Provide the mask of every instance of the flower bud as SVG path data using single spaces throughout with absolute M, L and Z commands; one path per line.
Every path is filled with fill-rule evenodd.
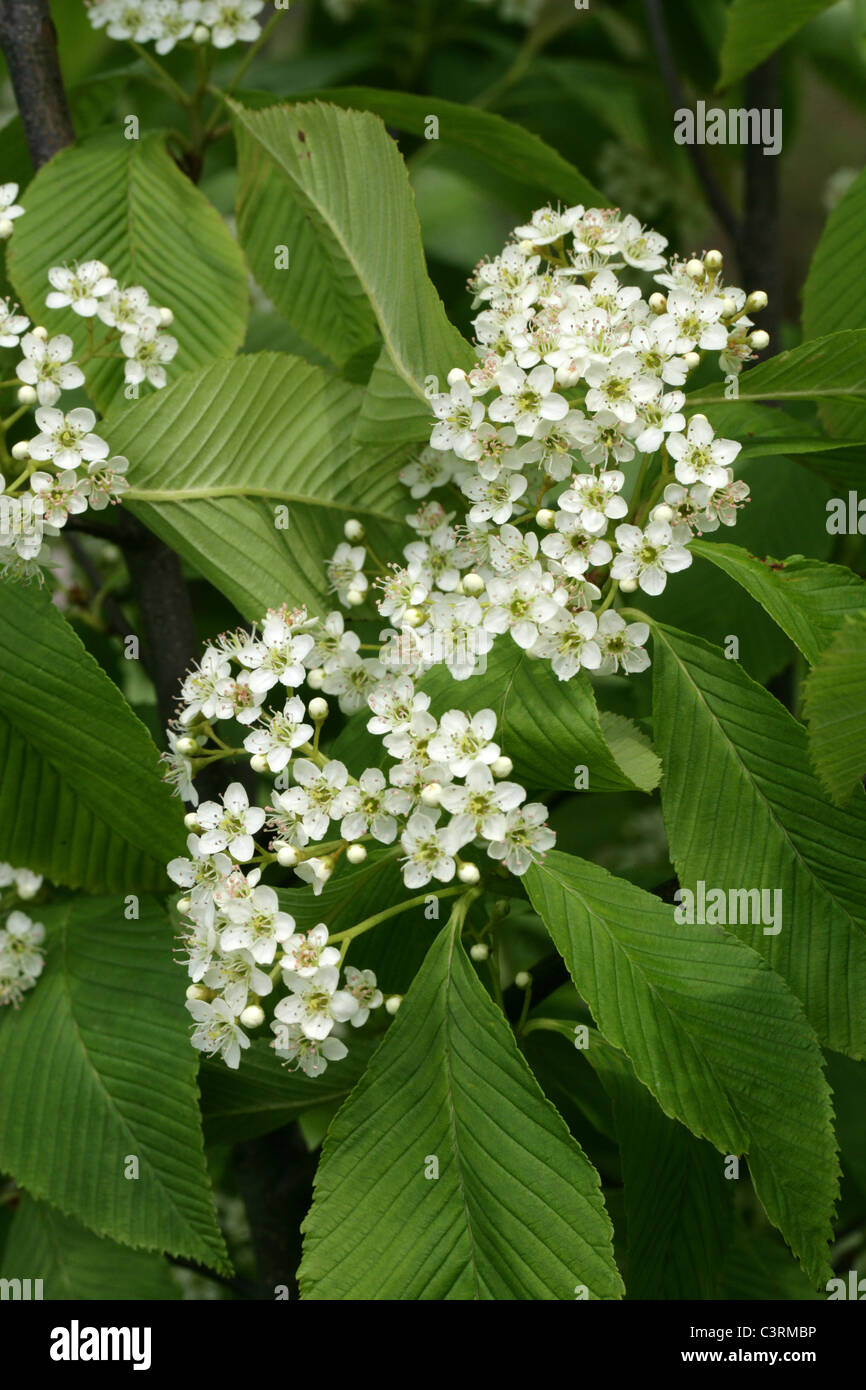
M 485 590 L 485 582 L 481 576 L 473 572 L 471 572 L 463 576 L 462 583 L 463 592 L 470 596 L 478 596 Z
M 186 991 L 186 998 L 190 1000 L 206 1000 L 211 992 L 199 984 L 191 984 Z
M 250 765 L 253 771 L 261 774 L 269 772 L 268 760 L 262 754 L 256 754 L 251 757 L 250 761 Z
M 326 673 L 323 667 L 316 667 L 308 671 L 306 679 L 307 685 L 314 690 L 320 690 L 326 678 Z
M 398 995 L 393 995 L 385 1000 L 384 1006 L 387 1013 L 392 1016 L 396 1014 L 402 1002 L 402 996 Z
M 523 989 L 529 988 L 532 978 L 528 971 L 523 970 L 518 972 L 515 977 L 514 983 L 516 987 Z
M 688 352 L 682 357 L 688 371 L 691 371 L 700 365 L 701 358 L 699 354 L 695 352 Z
M 19 461 L 29 458 L 29 444 L 24 441 L 18 441 L 11 447 L 11 455 L 14 460 Z
M 208 42 L 210 38 L 210 33 L 207 27 L 202 24 L 197 24 L 193 29 L 191 36 L 193 42 L 200 45 Z
M 277 861 L 282 867 L 291 868 L 298 864 L 299 856 L 298 851 L 294 846 L 283 844 L 277 852 Z
M 422 803 L 431 807 L 436 807 L 440 805 L 440 799 L 442 791 L 442 787 L 440 783 L 436 781 L 432 781 L 423 787 L 420 796 Z
M 723 298 L 722 311 L 722 318 L 731 318 L 737 311 L 737 305 L 735 300 L 728 295 Z
M 749 294 L 746 301 L 746 310 L 749 312 L 760 311 L 767 307 L 768 301 L 768 297 L 765 291 L 761 290 L 756 290 Z
M 704 257 L 704 265 L 708 271 L 715 272 L 721 269 L 723 262 L 723 253 L 714 249 L 707 252 Z
M 346 851 L 346 857 L 348 862 L 354 865 L 362 864 L 367 857 L 367 850 L 365 846 L 361 844 L 351 844 Z
M 482 962 L 488 959 L 490 954 L 489 947 L 486 943 L 479 942 L 473 944 L 470 948 L 470 956 L 473 961 Z
M 705 277 L 706 271 L 703 261 L 693 258 L 686 263 L 686 272 L 689 277 L 696 281 L 700 281 Z
M 30 406 L 35 404 L 38 398 L 37 393 L 30 385 L 23 385 L 17 392 L 17 399 L 19 403 L 24 406 Z
M 770 338 L 768 333 L 763 330 L 756 330 L 749 334 L 749 345 L 759 352 L 769 346 Z
M 0 221 L 0 239 L 5 240 L 12 236 L 14 229 L 14 224 L 12 220 L 7 218 L 2 218 Z
M 177 910 L 181 915 L 185 915 L 189 912 L 191 904 L 190 899 L 186 897 L 178 898 L 176 905 Z
M 555 514 L 553 510 L 544 508 L 537 511 L 535 519 L 538 525 L 543 529 L 548 530 L 552 529 L 555 523 Z
M 651 310 L 657 314 L 661 314 L 665 312 L 667 307 L 667 303 L 666 296 L 660 292 L 654 292 L 649 298 L 648 303 Z
M 260 1005 L 256 1004 L 252 1004 L 247 1006 L 241 1013 L 239 1017 L 239 1022 L 244 1026 L 248 1028 L 258 1028 L 264 1021 L 265 1015 Z
M 636 579 L 624 579 L 619 582 L 619 591 L 623 593 L 634 593 L 638 586 Z
M 38 325 L 31 330 L 33 336 L 38 338 L 43 341 L 47 340 L 49 336 L 48 329 L 42 325 Z
M 364 594 L 360 591 L 356 589 L 349 589 L 346 595 L 346 602 L 349 607 L 356 607 L 361 606 L 364 602 Z
M 329 707 L 327 701 L 321 697 L 315 697 L 308 703 L 308 711 L 310 716 L 314 722 L 319 723 L 323 721 L 327 718 L 329 711 Z
M 184 817 L 184 824 L 187 830 L 194 833 L 199 831 L 201 827 L 195 812 L 188 812 Z
M 424 615 L 417 607 L 410 607 L 405 610 L 403 621 L 404 625 L 413 628 L 420 626 L 424 620 Z
M 349 519 L 344 523 L 343 532 L 347 540 L 351 542 L 357 542 L 362 540 L 364 536 L 364 528 L 361 522 L 356 519 Z
M 502 778 L 510 775 L 513 770 L 513 761 L 507 755 L 499 755 L 490 766 L 490 770 L 494 777 Z
M 189 757 L 199 752 L 200 746 L 195 738 L 188 736 L 183 736 L 177 740 L 176 749 L 179 753 L 185 757 Z
M 460 864 L 457 874 L 458 880 L 467 885 L 473 885 L 479 883 L 481 875 L 480 871 L 475 863 L 465 862 Z
M 174 313 L 169 307 L 161 307 L 159 310 L 159 318 L 160 326 L 165 327 L 171 326 L 174 321 Z
M 670 523 L 674 517 L 674 513 L 672 508 L 666 504 L 661 504 L 654 508 L 652 514 L 652 520 L 658 522 Z

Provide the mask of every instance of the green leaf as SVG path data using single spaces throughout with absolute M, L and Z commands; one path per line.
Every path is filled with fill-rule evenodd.
M 80 899 L 38 910 L 47 931 L 45 972 L 17 1010 L 6 1008 L 0 1021 L 0 1061 L 4 1082 L 0 1097 L 0 1167 L 36 1197 L 44 1199 L 97 1233 L 123 1243 L 180 1255 L 220 1269 L 225 1267 L 225 1250 L 215 1219 L 205 1164 L 195 1078 L 198 1058 L 189 1043 L 182 982 L 172 959 L 172 933 L 162 906 L 142 898 L 138 920 L 125 920 L 123 898 Z M 126 1177 L 133 1156 L 138 1161 L 138 1178 Z
M 846 329 L 866 329 L 866 171 L 851 185 L 830 215 L 814 254 L 803 291 L 803 333 L 808 340 Z M 823 405 L 822 416 L 830 433 L 862 439 L 866 428 L 866 410 L 861 406 L 834 402 Z
M 98 892 L 111 890 L 124 893 L 166 886 L 164 863 L 184 850 L 182 807 L 161 780 L 158 753 L 150 737 L 121 694 L 90 655 L 44 591 L 0 581 L 0 827 L 0 859 L 41 872 L 56 883 Z
M 725 88 L 738 81 L 767 58 L 808 21 L 829 7 L 836 0 L 734 0 L 727 11 L 727 21 L 720 61 L 721 69 L 718 87 Z
M 735 1230 L 732 1243 L 720 1273 L 721 1286 L 720 1299 L 751 1302 L 779 1300 L 794 1301 L 814 1301 L 826 1296 L 816 1290 L 772 1230 L 749 1227 L 739 1224 Z
M 611 1232 L 596 1173 L 537 1084 L 505 1020 L 482 987 L 459 941 L 459 914 L 455 914 L 438 937 L 362 1081 L 332 1123 L 317 1173 L 313 1205 L 304 1225 L 305 1249 L 299 1275 L 303 1298 L 332 1300 L 573 1299 L 578 1285 L 584 1285 L 590 1298 L 616 1299 L 623 1290 L 612 1256 Z M 434 1157 L 438 1162 L 438 1177 L 424 1177 Z
M 25 1196 L 16 1212 L 0 1263 L 0 1278 L 38 1278 L 42 1280 L 42 1297 L 47 1300 L 91 1300 L 168 1301 L 181 1298 L 180 1288 L 173 1278 L 168 1262 L 156 1255 L 122 1246 L 100 1237 L 45 1203 Z
M 438 140 L 443 148 L 451 147 L 468 154 L 525 189 L 527 217 L 531 206 L 558 200 L 570 204 L 584 203 L 589 206 L 606 207 L 610 202 L 571 163 L 535 134 L 514 122 L 494 113 L 434 96 L 365 87 L 344 87 L 321 90 L 308 94 L 310 98 L 345 108 L 371 112 L 380 117 L 389 128 L 402 130 L 419 137 L 425 137 L 431 115 L 438 119 Z M 591 64 L 580 66 L 581 76 L 587 78 Z
M 718 1296 L 720 1269 L 729 1243 L 733 1215 L 732 1184 L 724 1177 L 724 1163 L 712 1146 L 692 1135 L 684 1126 L 668 1118 L 639 1079 L 627 1058 L 593 1030 L 584 1056 L 596 1072 L 613 1103 L 613 1115 L 622 1164 L 628 1244 L 626 1287 L 628 1299 L 712 1299 Z
M 213 364 L 132 407 L 102 429 L 113 449 L 130 460 L 128 506 L 157 534 L 190 561 L 249 619 L 259 619 L 269 606 L 308 604 L 314 611 L 331 606 L 324 560 L 343 537 L 342 525 L 350 517 L 361 517 L 375 547 L 395 554 L 401 532 L 396 523 L 398 485 L 392 461 L 375 457 L 351 443 L 351 433 L 362 395 L 359 389 L 298 358 L 264 352 Z
M 827 1245 L 838 1187 L 829 1090 L 823 1075 L 821 1054 L 801 1007 L 783 981 L 749 947 L 712 927 L 678 925 L 672 909 L 651 895 L 589 863 L 554 851 L 525 875 L 526 888 L 604 1036 L 630 1058 L 638 1078 L 652 1091 L 664 1111 L 726 1154 L 746 1154 L 755 1188 L 767 1213 L 816 1283 L 827 1276 Z
M 432 374 L 443 387 L 450 368 L 471 363 L 471 350 L 447 318 L 438 295 L 426 273 L 419 225 L 405 165 L 379 118 L 316 103 L 251 110 L 230 101 L 239 146 L 238 231 L 254 274 L 302 337 L 342 366 L 361 350 L 381 345 L 374 386 L 363 407 L 369 418 L 363 440 L 392 446 L 406 441 L 405 416 L 412 423 L 408 438 L 423 439 L 432 422 L 424 384 Z M 286 244 L 296 259 L 288 271 L 274 271 L 274 244 Z M 392 424 L 397 416 L 404 420 L 398 436 Z M 389 386 L 386 392 L 378 380 L 383 374 Z
M 738 379 L 737 402 L 780 400 L 810 400 L 860 402 L 866 400 L 866 328 L 832 333 L 779 354 L 742 372 Z M 686 397 L 689 408 L 713 404 L 724 400 L 725 387 L 723 383 L 698 388 Z
M 823 788 L 836 804 L 842 806 L 850 802 L 866 771 L 866 610 L 848 618 L 836 632 L 806 681 L 804 696 L 804 710 L 809 728 L 809 747 L 812 760 Z
M 688 546 L 692 553 L 711 562 L 742 586 L 766 611 L 796 644 L 811 665 L 815 663 L 847 615 L 866 608 L 866 583 L 845 567 L 794 556 L 780 563 L 770 558 L 761 561 L 739 547 L 723 543 L 695 540 Z
M 245 266 L 239 249 L 215 209 L 168 155 L 163 133 L 148 133 L 138 140 L 125 140 L 119 127 L 110 133 L 101 133 L 60 152 L 36 175 L 23 197 L 26 214 L 9 252 L 9 273 L 28 315 L 37 323 L 46 323 L 52 333 L 69 333 L 80 356 L 87 348 L 86 322 L 70 310 L 45 311 L 50 266 L 95 258 L 103 260 L 119 283 L 143 285 L 156 305 L 170 307 L 175 317 L 171 331 L 180 347 L 168 371 L 170 380 L 219 356 L 230 356 L 241 346 L 245 334 L 248 300 Z M 124 410 L 123 362 L 97 358 L 84 368 L 89 394 L 102 411 Z M 102 325 L 98 322 L 96 342 L 100 342 Z
M 645 735 L 626 717 L 598 710 L 592 684 L 583 672 L 568 682 L 559 681 L 546 664 L 528 657 L 510 638 L 502 637 L 487 656 L 483 673 L 466 682 L 456 682 L 444 665 L 432 670 L 418 687 L 431 695 L 431 712 L 438 716 L 451 707 L 474 713 L 483 708 L 493 708 L 498 716 L 497 742 L 514 763 L 514 777 L 531 787 L 574 791 L 577 767 L 588 768 L 588 791 L 653 790 L 661 778 L 661 765 Z M 334 756 L 369 757 L 375 765 L 384 758 L 380 739 L 366 733 L 367 711 L 353 718 L 335 743 Z
M 701 879 L 709 890 L 766 890 L 776 922 L 733 922 L 728 928 L 767 959 L 801 1001 L 821 1041 L 856 1058 L 866 1052 L 866 892 L 861 871 L 866 842 L 866 798 L 861 793 L 849 814 L 828 803 L 810 767 L 807 731 L 767 692 L 706 642 L 671 629 L 656 626 L 654 630 L 654 726 L 665 769 L 661 800 L 672 860 L 683 888 L 693 891 Z M 756 917 L 755 902 L 738 901 L 738 916 Z
M 264 1135 L 287 1124 L 304 1112 L 345 1099 L 356 1085 L 376 1046 L 377 1040 L 354 1034 L 345 1039 L 350 1052 L 342 1061 L 330 1065 L 322 1076 L 313 1079 L 298 1071 L 290 1071 L 281 1066 L 270 1044 L 263 1039 L 256 1039 L 243 1055 L 241 1067 L 232 1071 L 221 1061 L 204 1059 L 200 1071 L 201 1108 L 205 1139 L 208 1144 L 235 1143 Z

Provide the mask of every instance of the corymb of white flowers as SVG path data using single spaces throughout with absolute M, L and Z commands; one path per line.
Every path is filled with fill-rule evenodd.
M 166 54 L 178 44 L 188 41 L 198 44 L 211 43 L 216 49 L 225 49 L 240 41 L 253 42 L 261 33 L 256 18 L 264 8 L 265 0 L 86 0 L 93 28 L 104 28 L 110 38 L 142 44 L 153 42 L 157 53 Z
M 124 476 L 129 462 L 122 456 L 109 457 L 109 444 L 95 432 L 96 414 L 86 406 L 64 411 L 58 405 L 62 393 L 85 385 L 83 366 L 93 357 L 115 357 L 124 361 L 124 380 L 136 395 L 144 382 L 160 390 L 167 382 L 165 366 L 177 354 L 177 340 L 165 331 L 174 318 L 170 310 L 151 305 L 147 291 L 140 286 L 121 287 L 101 260 L 88 261 L 49 268 L 46 307 L 52 310 L 67 308 L 88 322 L 89 347 L 75 360 L 73 339 L 65 333 L 51 335 L 46 327 L 32 324 L 8 298 L 0 301 L 0 348 L 17 349 L 22 356 L 15 369 L 19 407 L 5 422 L 6 429 L 35 406 L 36 436 L 16 442 L 8 453 L 21 470 L 9 483 L 0 473 L 0 577 L 42 580 L 47 551 L 46 540 L 57 537 L 71 516 L 116 503 L 128 484 Z M 24 209 L 16 205 L 17 184 L 0 185 L 0 237 L 7 238 Z M 106 331 L 98 338 L 92 328 L 98 320 Z
M 370 656 L 338 608 L 321 618 L 301 609 L 270 610 L 258 627 L 220 635 L 184 680 L 177 718 L 168 732 L 167 775 L 188 803 L 189 857 L 172 861 L 168 874 L 184 893 L 178 904 L 190 977 L 187 1004 L 195 1022 L 192 1045 L 237 1067 L 249 1030 L 266 1021 L 261 1000 L 283 986 L 270 1023 L 278 1055 L 314 1076 L 347 1053 L 340 1031 L 360 1024 L 384 1001 L 372 971 L 341 967 L 351 942 L 407 903 L 331 936 L 322 921 L 302 933 L 261 875 L 274 865 L 290 870 L 318 896 L 340 860 L 357 866 L 373 853 L 398 860 L 407 890 L 425 890 L 409 904 L 472 891 L 490 868 L 521 875 L 555 843 L 543 803 L 530 803 L 498 741 L 494 710 L 431 712 L 431 696 L 416 684 L 433 666 L 444 665 L 458 682 L 471 676 L 497 639 L 510 640 L 568 681 L 583 667 L 603 673 L 645 670 L 648 624 L 626 621 L 612 604 L 622 592 L 661 593 L 669 573 L 688 566 L 690 537 L 733 521 L 748 492 L 730 473 L 739 444 L 716 438 L 703 415 L 685 421 L 683 384 L 704 351 L 718 352 L 724 370 L 734 371 L 766 342 L 745 314 L 767 300 L 723 285 L 719 252 L 683 263 L 665 261 L 665 239 L 614 211 L 539 210 L 495 260 L 480 264 L 471 283 L 479 305 L 477 366 L 450 373 L 447 392 L 432 394 L 432 442 L 400 475 L 421 507 L 406 519 L 417 536 L 404 548 L 404 565 L 382 566 L 355 519 L 326 566 L 331 588 L 343 609 L 358 610 L 376 592 L 379 614 L 388 622 Z M 367 730 L 382 740 L 382 756 L 353 771 L 319 745 L 329 703 L 305 687 L 335 697 L 343 714 L 368 710 Z M 219 800 L 200 804 L 193 780 L 202 769 L 238 756 L 275 781 L 267 806 L 252 805 L 242 782 L 233 782 Z M 668 292 L 645 299 L 616 274 L 624 269 L 653 273 Z M 460 519 L 428 494 L 445 487 L 467 499 Z M 643 454 L 629 503 L 622 467 Z M 213 728 L 226 720 L 241 726 L 233 743 Z
M 17 1008 L 24 993 L 35 985 L 43 969 L 44 959 L 41 947 L 45 937 L 45 927 L 20 909 L 19 903 L 34 898 L 42 886 L 43 877 L 26 868 L 16 868 L 5 862 L 0 864 L 0 1006 L 11 1005 Z

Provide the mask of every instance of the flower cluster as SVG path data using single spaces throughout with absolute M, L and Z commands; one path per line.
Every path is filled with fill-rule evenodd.
M 34 921 L 17 907 L 17 902 L 31 899 L 38 893 L 43 881 L 42 876 L 26 868 L 15 868 L 7 863 L 0 863 L 0 993 L 0 1006 L 10 1004 L 17 1007 L 24 993 L 35 985 L 43 969 L 44 959 L 41 948 L 45 935 L 44 925 Z
M 404 561 L 377 579 L 379 613 L 394 625 L 387 657 L 415 676 L 443 661 L 457 679 L 471 675 L 477 662 L 505 632 L 532 657 L 547 659 L 559 679 L 570 680 L 579 669 L 633 673 L 648 667 L 648 625 L 623 619 L 613 601 L 638 589 L 651 596 L 662 593 L 669 576 L 691 565 L 690 539 L 734 522 L 749 488 L 732 474 L 740 443 L 716 437 L 705 415 L 688 415 L 684 384 L 705 353 L 717 354 L 723 370 L 734 374 L 767 340 L 746 314 L 765 305 L 767 296 L 724 285 L 720 252 L 682 262 L 665 258 L 666 239 L 618 211 L 578 208 L 538 210 L 496 258 L 479 264 L 470 284 L 475 296 L 476 365 L 450 371 L 446 388 L 429 397 L 435 418 L 429 446 L 400 473 L 419 509 L 407 519 L 417 536 L 403 550 Z M 340 604 L 352 608 L 368 597 L 364 548 L 341 543 L 330 562 L 329 577 Z M 653 275 L 666 291 L 645 295 L 626 275 Z M 463 494 L 464 511 L 446 510 L 436 493 Z
M 105 28 L 109 37 L 118 40 L 129 40 L 139 44 L 153 42 L 157 53 L 166 55 L 179 43 L 188 41 L 198 44 L 211 43 L 216 49 L 225 49 L 239 42 L 251 42 L 259 37 L 260 27 L 256 20 L 264 6 L 264 0 L 87 0 L 90 21 L 94 28 Z
M 72 266 L 53 266 L 47 274 L 51 287 L 45 302 L 49 309 L 69 309 L 83 319 L 100 322 L 108 330 L 99 342 L 94 342 L 77 362 L 73 357 L 73 339 L 64 333 L 51 336 L 45 327 L 33 326 L 8 299 L 0 302 L 0 347 L 17 348 L 22 355 L 16 367 L 22 412 L 34 405 L 37 434 L 28 441 L 20 441 L 11 448 L 11 457 L 22 469 L 9 485 L 0 474 L 0 574 L 23 578 L 41 577 L 45 539 L 58 536 L 70 517 L 90 509 L 100 510 L 117 501 L 128 485 L 124 475 L 128 465 L 125 457 L 111 456 L 107 442 L 94 432 L 96 414 L 84 406 L 65 411 L 57 405 L 63 392 L 81 388 L 86 380 L 81 365 L 94 356 L 115 356 L 123 360 L 127 387 L 136 392 L 144 381 L 160 390 L 166 383 L 165 365 L 177 352 L 177 340 L 163 330 L 173 321 L 171 311 L 151 304 L 147 291 L 140 286 L 120 287 L 101 261 L 91 260 Z M 116 345 L 118 352 L 105 351 Z

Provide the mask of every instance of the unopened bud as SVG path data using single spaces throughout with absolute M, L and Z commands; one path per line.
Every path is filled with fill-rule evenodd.
M 321 697 L 317 696 L 312 699 L 308 705 L 308 711 L 311 718 L 317 723 L 324 721 L 327 717 L 329 712 L 329 707 L 327 701 Z
M 177 910 L 182 916 L 189 912 L 191 904 L 190 899 L 186 897 L 178 898 L 176 905 Z
M 722 318 L 731 318 L 737 311 L 737 305 L 735 300 L 729 296 L 724 296 L 722 303 Z
M 262 754 L 256 754 L 251 757 L 250 761 L 250 765 L 253 771 L 257 773 L 265 773 L 269 771 L 267 759 Z
M 356 589 L 349 589 L 346 595 L 346 602 L 349 607 L 357 607 L 362 605 L 365 597 L 363 593 Z
M 686 272 L 689 277 L 696 281 L 700 281 L 705 277 L 706 271 L 703 261 L 693 258 L 686 263 Z
M 653 521 L 666 523 L 670 523 L 674 516 L 673 508 L 666 504 L 661 504 L 653 509 L 652 516 Z
M 204 987 L 197 984 L 191 984 L 186 991 L 186 998 L 190 1000 L 206 1000 L 210 992 Z
M 490 766 L 491 771 L 494 777 L 500 778 L 509 776 L 513 770 L 513 761 L 506 755 L 499 755 Z
M 648 303 L 651 310 L 656 314 L 661 314 L 665 312 L 667 307 L 667 303 L 666 296 L 660 292 L 654 292 L 649 298 Z
M 525 989 L 530 986 L 532 979 L 531 974 L 527 971 L 523 970 L 518 972 L 515 976 L 514 984 L 519 988 Z
M 458 879 L 463 883 L 469 885 L 477 884 L 480 880 L 481 874 L 476 864 L 469 862 L 465 862 L 460 865 L 457 875 Z
M 37 399 L 37 393 L 30 385 L 23 385 L 17 392 L 17 399 L 19 403 L 24 406 L 30 406 L 36 403 Z
M 485 588 L 485 580 L 475 572 L 471 572 L 463 576 L 462 582 L 463 592 L 470 596 L 476 596 L 481 594 Z
M 326 673 L 323 667 L 316 667 L 308 671 L 306 679 L 307 684 L 311 689 L 316 690 L 321 689 L 326 678 Z
M 277 861 L 282 867 L 293 868 L 298 862 L 299 857 L 298 851 L 294 846 L 288 845 L 283 845 L 277 852 Z
M 422 803 L 431 807 L 436 807 L 440 805 L 440 800 L 442 791 L 442 787 L 440 783 L 436 781 L 432 781 L 423 787 L 420 796 Z
M 480 962 L 486 961 L 489 957 L 490 952 L 487 943 L 479 942 L 474 944 L 470 948 L 470 956 L 473 961 Z
M 387 1013 L 392 1016 L 396 1014 L 402 1002 L 402 996 L 398 995 L 392 995 L 385 1000 L 384 1006 Z
M 24 441 L 19 441 L 11 447 L 11 457 L 17 461 L 22 461 L 29 457 L 29 444 Z
M 713 249 L 704 254 L 704 265 L 708 271 L 715 272 L 722 268 L 723 260 L 723 254 L 719 250 Z
M 365 846 L 361 844 L 351 844 L 346 852 L 346 857 L 348 862 L 354 865 L 357 865 L 364 862 L 367 857 L 367 850 Z
M 548 530 L 552 529 L 555 523 L 555 514 L 553 510 L 544 508 L 537 511 L 535 519 L 538 525 L 543 529 Z
M 424 615 L 417 607 L 410 607 L 405 610 L 403 621 L 404 625 L 413 628 L 420 626 L 424 620 Z
M 199 752 L 200 746 L 195 738 L 188 736 L 183 736 L 177 740 L 176 749 L 182 756 L 189 757 Z
M 47 340 L 49 336 L 48 330 L 45 326 L 39 325 L 31 329 L 31 332 L 33 336 L 38 338 L 43 341 Z
M 636 579 L 624 579 L 619 582 L 619 590 L 623 593 L 633 593 L 638 587 Z
M 688 352 L 682 357 L 688 371 L 691 371 L 700 365 L 701 358 L 699 354 L 695 352 Z
M 5 240 L 12 236 L 14 229 L 14 224 L 12 220 L 7 218 L 2 218 L 0 221 L 0 239 Z
M 258 1028 L 264 1021 L 265 1015 L 260 1005 L 254 1004 L 246 1007 L 239 1016 L 239 1020 L 242 1025 L 248 1028 Z
M 202 24 L 196 24 L 192 31 L 191 37 L 193 42 L 201 45 L 207 43 L 210 38 L 210 32 L 206 26 Z
M 746 310 L 749 312 L 760 311 L 767 307 L 768 301 L 768 297 L 765 291 L 761 290 L 756 290 L 749 294 L 746 301 Z
M 361 522 L 356 519 L 350 519 L 345 522 L 343 527 L 344 535 L 349 542 L 357 542 L 362 540 L 364 536 L 364 528 Z
M 187 830 L 194 832 L 200 831 L 201 827 L 196 814 L 193 812 L 189 812 L 184 817 L 184 824 Z
M 159 310 L 159 318 L 160 326 L 165 327 L 171 326 L 174 321 L 174 313 L 169 307 L 161 307 Z
M 749 334 L 749 345 L 756 350 L 760 351 L 769 346 L 770 340 L 769 334 L 763 330 L 756 330 Z

